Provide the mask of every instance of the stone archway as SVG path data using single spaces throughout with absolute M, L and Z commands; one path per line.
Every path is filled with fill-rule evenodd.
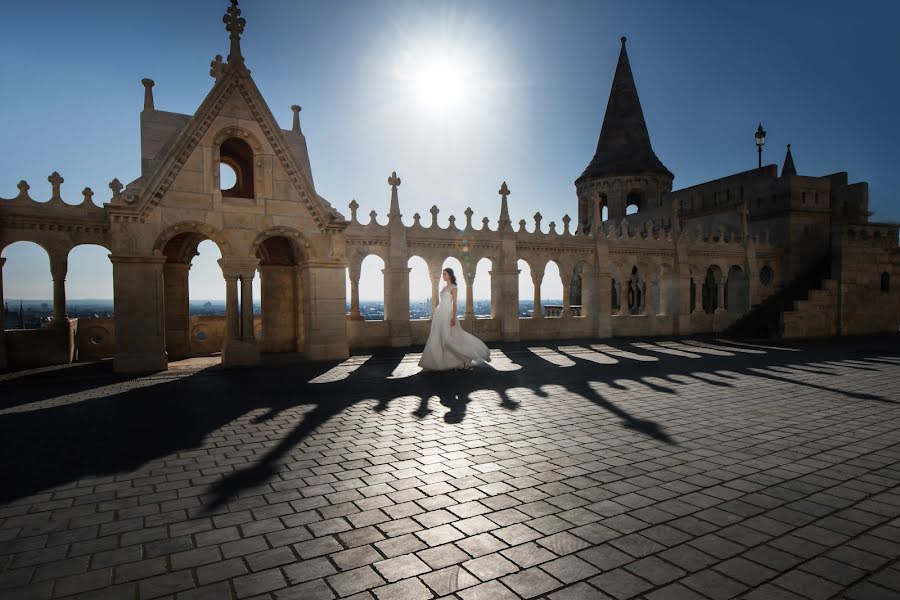
M 260 348 L 262 352 L 279 353 L 301 352 L 304 347 L 305 329 L 304 312 L 305 294 L 301 271 L 308 258 L 308 245 L 300 232 L 287 228 L 274 228 L 265 231 L 256 237 L 251 250 L 259 261 L 261 318 L 261 331 Z

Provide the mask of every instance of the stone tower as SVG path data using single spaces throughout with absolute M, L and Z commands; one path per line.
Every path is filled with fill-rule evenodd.
M 620 53 L 595 154 L 587 167 L 575 182 L 578 199 L 578 220 L 587 230 L 591 229 L 594 201 L 608 208 L 608 218 L 619 219 L 625 216 L 627 206 L 634 204 L 641 210 L 661 205 L 663 195 L 671 190 L 673 175 L 662 163 L 653 151 L 625 46 L 626 38 L 622 36 Z

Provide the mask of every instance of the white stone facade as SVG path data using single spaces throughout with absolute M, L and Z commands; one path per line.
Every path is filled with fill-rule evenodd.
M 170 359 L 186 357 L 220 343 L 225 365 L 257 364 L 261 352 L 297 353 L 310 360 L 345 358 L 354 348 L 423 344 L 430 324 L 409 318 L 409 258 L 419 255 L 428 264 L 435 303 L 442 264 L 447 257 L 459 258 L 467 285 L 465 326 L 487 341 L 667 335 L 720 332 L 742 320 L 746 324 L 802 281 L 807 289 L 823 288 L 804 304 L 777 311 L 778 335 L 797 336 L 897 331 L 900 318 L 898 226 L 868 223 L 866 184 L 847 185 L 846 174 L 803 178 L 766 167 L 671 193 L 671 175 L 664 168 L 648 173 L 586 172 L 576 184 L 577 220 L 543 226 L 537 213 L 533 227 L 509 222 L 507 184 L 500 188 L 500 222 L 475 224 L 470 209 L 462 223 L 438 227 L 436 206 L 427 224 L 417 214 L 411 227 L 401 222 L 400 178 L 391 174 L 389 224 L 361 223 L 351 203 L 349 221 L 316 192 L 296 106 L 292 130 L 280 129 L 245 65 L 239 46 L 243 25 L 231 8 L 228 15 L 232 49 L 227 62 L 218 57 L 212 64 L 213 87 L 193 116 L 155 110 L 151 80 L 144 80 L 145 100 L 141 118 L 141 176 L 124 187 L 113 179 L 109 204 L 97 208 L 88 188 L 80 205 L 62 202 L 60 175 L 51 174 L 52 198 L 46 203 L 31 200 L 28 183 L 20 182 L 16 198 L 0 200 L 0 249 L 17 241 L 35 241 L 49 252 L 54 283 L 54 320 L 46 330 L 0 333 L 0 365 L 70 362 L 84 339 L 103 340 L 81 357 L 113 354 L 117 372 L 165 370 Z M 75 323 L 65 315 L 65 280 L 69 250 L 85 242 L 108 247 L 113 265 L 115 320 Z M 220 249 L 227 309 L 225 318 L 200 320 L 188 314 L 187 276 L 198 244 L 208 238 Z M 384 260 L 385 320 L 368 322 L 359 315 L 358 284 L 362 259 L 375 254 Z M 482 257 L 491 260 L 491 319 L 474 319 L 472 292 L 475 266 Z M 554 260 L 563 279 L 563 306 L 544 318 L 539 304 L 544 265 Z M 518 260 L 529 263 L 536 293 L 533 318 L 519 317 Z M 262 317 L 253 318 L 251 282 L 257 270 L 261 274 Z M 235 168 L 238 182 L 223 192 L 218 178 L 220 162 Z M 828 273 L 808 283 L 811 268 L 825 261 Z M 345 275 L 351 279 L 350 313 L 346 312 Z M 617 72 L 611 103 L 619 85 L 634 85 Z M 624 217 L 626 204 L 638 203 L 639 213 Z M 630 72 L 623 41 L 620 69 Z M 601 223 L 604 205 L 612 218 Z

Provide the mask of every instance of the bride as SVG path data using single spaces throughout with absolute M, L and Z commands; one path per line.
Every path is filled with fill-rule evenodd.
M 452 269 L 446 267 L 441 276 L 446 284 L 440 293 L 438 305 L 433 314 L 430 333 L 418 366 L 426 370 L 445 370 L 469 367 L 477 361 L 491 361 L 488 347 L 481 340 L 462 329 L 457 321 L 457 291 L 456 278 Z

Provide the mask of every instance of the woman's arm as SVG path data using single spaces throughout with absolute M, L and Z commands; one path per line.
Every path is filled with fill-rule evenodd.
M 456 326 L 457 304 L 457 288 L 452 286 L 451 291 L 452 303 L 452 307 L 451 326 Z

